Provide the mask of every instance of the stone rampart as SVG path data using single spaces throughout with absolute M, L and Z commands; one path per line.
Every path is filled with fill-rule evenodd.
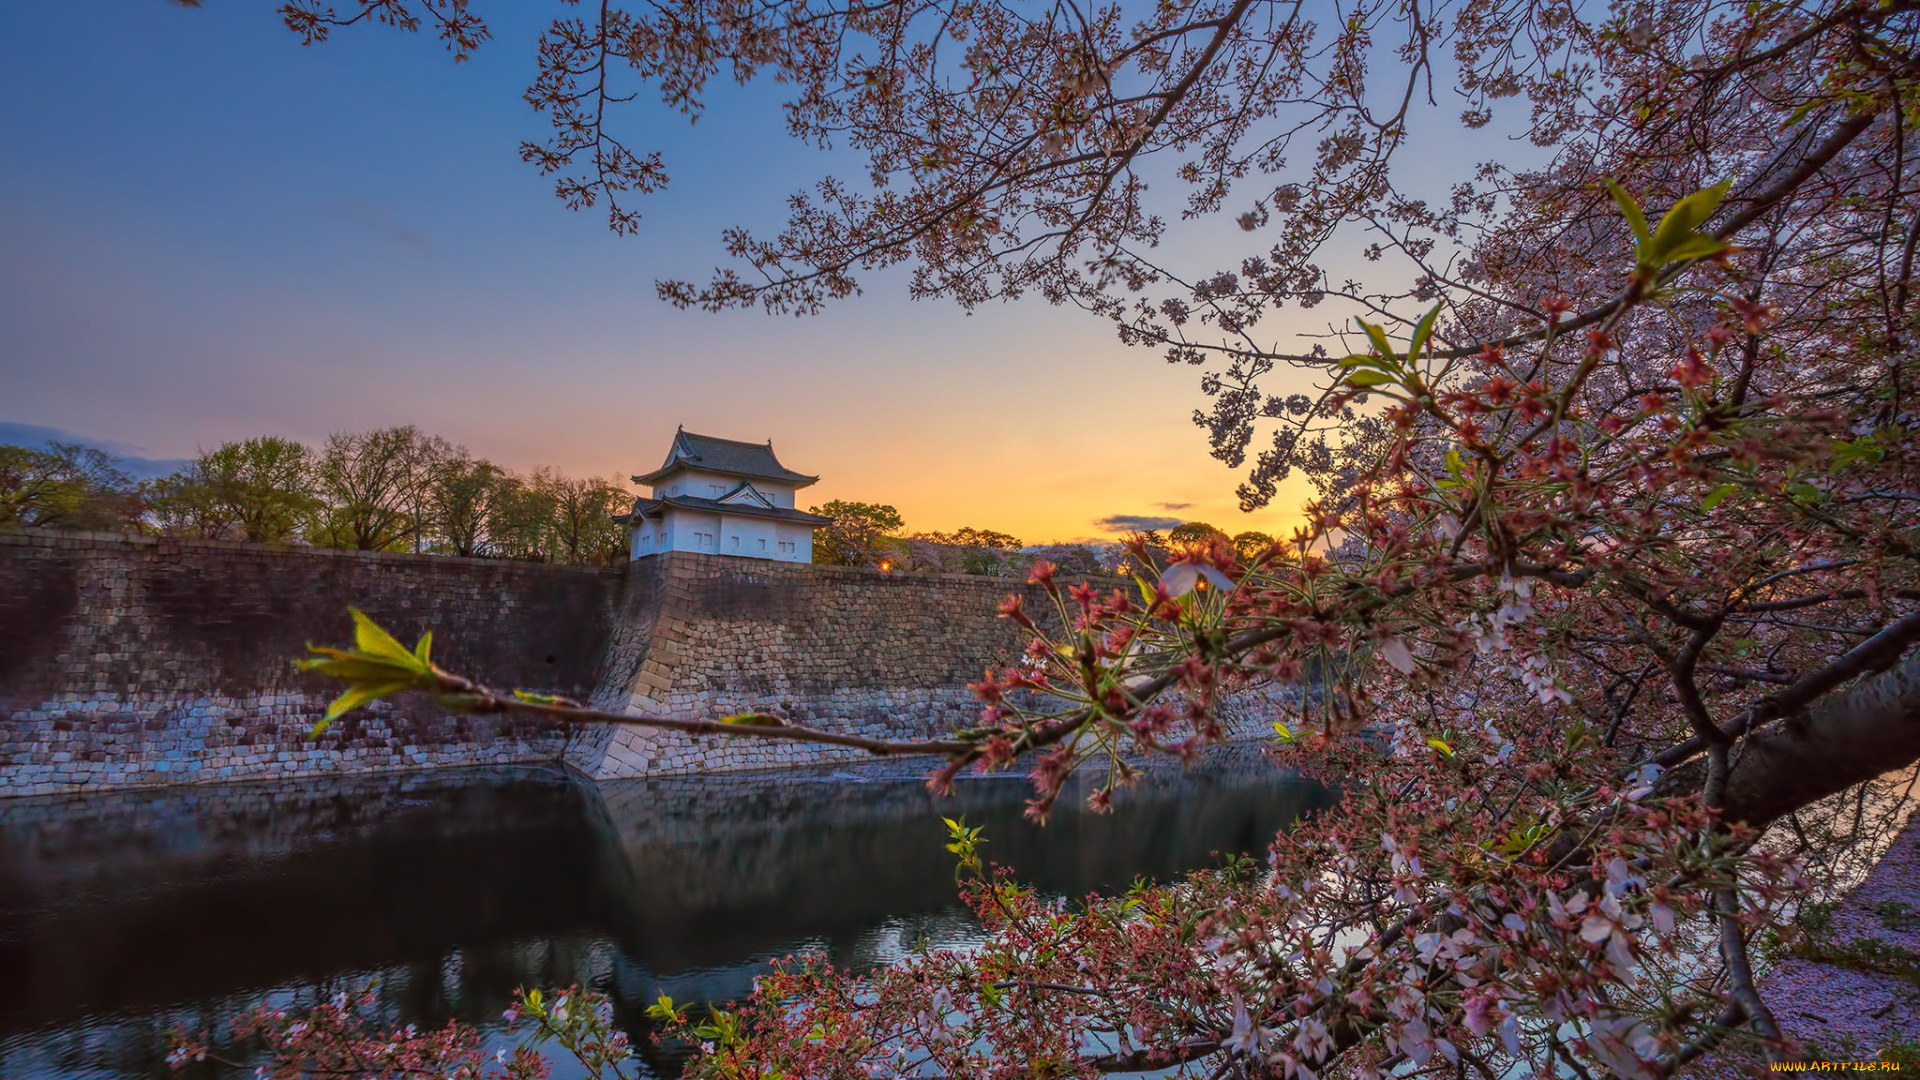
M 769 711 L 800 724 L 844 733 L 901 739 L 939 735 L 975 722 L 980 705 L 966 684 L 979 681 L 986 666 L 1011 663 L 1025 644 L 1016 626 L 998 616 L 999 603 L 1010 592 L 1025 593 L 1028 610 L 1040 618 L 1053 607 L 1039 588 L 1006 579 L 947 574 L 886 574 L 878 571 L 673 552 L 632 563 L 623 613 L 596 702 L 601 708 L 677 718 L 707 718 L 747 711 Z M 572 744 L 568 761 L 597 778 L 774 767 L 867 756 L 857 750 L 757 739 L 687 736 L 655 729 L 600 729 Z
M 594 778 L 731 771 L 865 758 L 858 750 L 753 738 L 693 737 L 642 727 L 569 728 L 524 718 L 450 716 L 415 695 L 354 710 L 316 741 L 308 733 L 339 688 L 292 668 L 306 643 L 342 643 L 350 637 L 349 605 L 361 607 L 407 643 L 431 629 L 441 666 L 499 687 L 541 690 L 586 699 L 608 711 L 697 719 L 761 710 L 825 730 L 893 739 L 938 736 L 976 721 L 979 705 L 969 688 L 987 666 L 1012 663 L 1025 641 L 997 609 L 1008 591 L 1024 593 L 1030 613 L 1051 622 L 1052 604 L 1039 588 L 1004 579 L 938 574 L 904 574 L 674 552 L 606 570 L 500 561 L 31 531 L 0 535 L 0 797 L 133 786 L 559 760 Z M 1255 694 L 1241 724 L 1264 733 L 1273 701 Z
M 621 571 L 484 560 L 182 541 L 101 534 L 31 532 L 0 535 L 0 797 L 112 787 L 556 759 L 572 731 L 526 719 L 450 717 L 424 699 L 409 696 L 352 712 L 317 741 L 308 732 L 339 688 L 291 666 L 307 642 L 340 643 L 351 638 L 347 605 L 359 606 L 410 644 L 424 630 L 435 630 L 435 658 L 451 669 L 475 672 L 507 684 L 584 695 L 596 688 L 620 593 Z

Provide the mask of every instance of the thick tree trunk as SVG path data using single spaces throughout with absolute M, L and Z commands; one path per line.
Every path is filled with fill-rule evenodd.
M 1810 804 L 1891 770 L 1920 760 L 1920 652 L 1914 652 L 1882 672 L 1868 676 L 1813 703 L 1804 713 L 1792 715 L 1751 732 L 1734 746 L 1723 806 L 1724 819 L 1760 827 Z M 1660 786 L 1669 794 L 1700 789 L 1705 773 L 1704 758 L 1697 758 L 1671 771 Z

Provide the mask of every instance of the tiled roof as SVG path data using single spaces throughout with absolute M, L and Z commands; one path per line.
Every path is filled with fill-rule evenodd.
M 788 508 L 769 508 L 751 503 L 724 503 L 717 500 L 680 495 L 660 499 L 642 498 L 636 500 L 633 513 L 642 517 L 655 517 L 667 506 L 700 512 L 762 518 L 816 527 L 830 523 L 833 519 Z M 627 515 L 621 520 L 631 520 L 632 515 Z
M 632 477 L 635 483 L 652 484 L 680 469 L 693 469 L 733 476 L 775 480 L 801 487 L 816 483 L 819 477 L 801 474 L 785 468 L 775 457 L 771 443 L 751 443 L 689 433 L 681 430 L 677 432 L 666 462 L 658 469 L 648 474 Z

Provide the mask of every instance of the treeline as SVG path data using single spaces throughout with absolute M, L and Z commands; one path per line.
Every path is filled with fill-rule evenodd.
M 901 572 L 944 572 L 1024 579 L 1034 561 L 1044 559 L 1070 574 L 1126 574 L 1139 569 L 1125 545 L 1118 543 L 1058 544 L 1028 547 L 1014 536 L 994 530 L 963 527 L 953 532 L 908 532 L 900 512 L 891 505 L 838 500 L 809 508 L 809 512 L 832 518 L 832 524 L 816 529 L 813 549 L 815 563 L 872 567 Z M 1274 540 L 1267 534 L 1253 530 L 1232 535 L 1203 522 L 1189 522 L 1167 532 L 1147 531 L 1132 536 L 1160 566 L 1194 548 L 1207 549 L 1219 541 L 1234 547 L 1244 561 L 1267 550 Z
M 471 455 L 466 448 L 408 426 L 332 435 L 318 448 L 272 435 L 221 444 L 170 476 L 137 483 L 105 453 L 79 445 L 56 443 L 43 448 L 0 446 L 0 526 L 116 531 L 373 551 L 399 551 L 593 565 L 615 564 L 627 556 L 627 530 L 612 518 L 631 509 L 632 493 L 615 479 L 569 477 L 546 467 L 521 475 Z
M 832 518 L 831 523 L 814 530 L 813 561 L 822 564 L 871 567 L 901 572 L 945 572 L 1007 577 L 1022 577 L 1038 554 L 1025 552 L 1019 538 L 993 530 L 964 527 L 953 533 L 905 532 L 905 522 L 896 508 L 887 504 L 838 500 L 808 508 L 810 513 Z M 1060 545 L 1056 562 L 1071 561 L 1078 572 L 1099 572 L 1109 553 L 1080 545 Z
M 546 467 L 518 475 L 411 425 L 330 436 L 319 448 L 271 435 L 221 444 L 167 477 L 136 483 L 107 453 L 77 444 L 52 443 L 42 449 L 0 444 L 0 526 L 124 532 L 375 551 L 398 551 L 592 565 L 613 565 L 628 557 L 628 530 L 613 518 L 630 510 L 634 494 L 616 479 L 570 478 Z M 892 505 L 837 500 L 808 509 L 833 521 L 815 532 L 813 551 L 817 563 L 1024 579 L 1034 561 L 1045 558 L 1069 574 L 1123 574 L 1137 568 L 1125 545 L 1114 543 L 1028 545 L 999 530 L 964 527 L 953 532 L 911 531 Z M 1203 522 L 1188 522 L 1169 531 L 1134 535 L 1159 565 L 1190 549 L 1225 541 L 1249 559 L 1272 543 L 1264 532 L 1227 533 Z

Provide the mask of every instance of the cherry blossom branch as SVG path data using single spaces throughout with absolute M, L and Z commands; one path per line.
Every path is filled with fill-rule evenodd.
M 466 714 L 527 713 L 578 724 L 612 724 L 674 731 L 693 736 L 726 736 L 823 744 L 858 749 L 877 756 L 967 755 L 977 750 L 977 742 L 970 739 L 896 740 L 870 738 L 795 725 L 773 714 L 750 712 L 716 720 L 696 720 L 605 712 L 562 698 L 502 694 L 463 677 L 442 673 L 428 693 Z

